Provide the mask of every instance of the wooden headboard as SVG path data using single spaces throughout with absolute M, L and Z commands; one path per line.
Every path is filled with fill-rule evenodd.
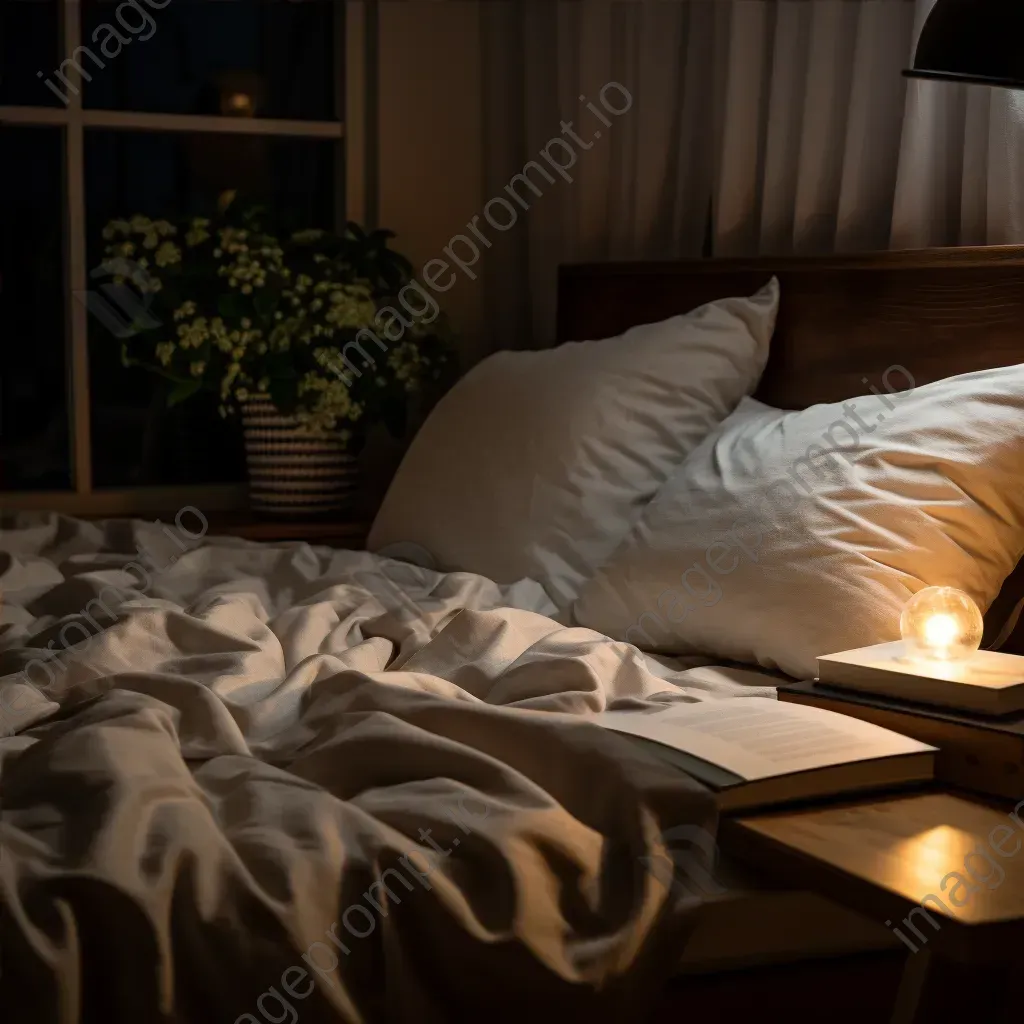
M 780 313 L 767 370 L 756 397 L 779 408 L 795 409 L 867 394 L 866 378 L 876 387 L 883 372 L 895 364 L 904 365 L 917 385 L 965 372 L 1024 362 L 1024 246 L 993 247 L 887 252 L 841 257 L 734 260 L 688 260 L 666 263 L 571 265 L 560 269 L 558 334 L 560 342 L 611 337 L 634 325 L 662 320 L 718 298 L 753 293 L 776 274 L 782 284 Z

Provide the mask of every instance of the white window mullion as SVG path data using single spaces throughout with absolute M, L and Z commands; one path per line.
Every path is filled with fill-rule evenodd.
M 339 62 L 343 59 L 344 63 L 337 75 L 339 87 L 344 83 L 344 114 L 340 102 L 336 112 L 345 119 L 345 147 L 338 149 L 342 160 L 337 166 L 345 168 L 343 181 L 339 179 L 340 200 L 336 215 L 341 227 L 346 219 L 376 227 L 376 180 L 377 96 L 376 92 L 378 15 L 376 3 L 371 0 L 349 0 L 343 8 L 339 5 L 338 18 L 346 18 L 346 25 L 340 26 L 335 48 Z
M 0 106 L 0 124 L 30 125 L 39 126 L 62 126 L 68 124 L 68 114 L 66 110 L 59 108 L 27 107 L 12 106 Z
M 338 92 L 334 121 L 284 120 L 91 109 L 83 109 L 82 90 L 67 89 L 65 107 L 0 106 L 0 124 L 37 125 L 64 128 L 64 257 L 66 301 L 67 399 L 73 491 L 40 494 L 3 492 L 5 508 L 49 508 L 73 513 L 114 514 L 159 510 L 200 497 L 211 510 L 245 507 L 245 487 L 237 485 L 141 488 L 97 492 L 93 488 L 88 334 L 89 316 L 84 297 L 90 286 L 85 191 L 85 134 L 87 129 L 270 136 L 330 140 L 337 142 L 337 217 L 340 228 L 348 218 L 365 222 L 375 221 L 376 189 L 376 78 L 377 0 L 339 0 L 336 6 L 335 34 Z M 81 0 L 61 0 L 60 59 L 70 58 L 81 44 Z
M 226 135 L 238 134 L 333 139 L 341 139 L 344 135 L 344 125 L 336 121 L 312 121 L 155 113 L 89 109 L 81 112 L 85 127 L 121 130 L 177 132 L 199 132 Z
M 347 205 L 351 200 L 349 189 L 351 185 L 351 168 L 347 166 L 347 155 L 353 142 L 358 143 L 362 125 L 350 121 L 344 106 L 350 102 L 347 83 L 348 63 L 346 58 L 345 74 L 335 73 L 335 117 L 345 121 L 345 136 L 335 144 L 335 230 L 342 231 L 347 217 Z M 341 54 L 347 54 L 347 47 L 351 46 L 352 33 L 357 30 L 356 9 L 362 5 L 351 1 L 341 4 L 336 4 L 333 11 L 334 49 L 337 60 Z
M 84 164 L 84 125 L 81 91 L 68 90 L 65 148 L 66 251 L 69 376 L 69 406 L 71 433 L 73 478 L 76 494 L 83 496 L 92 493 L 92 470 L 90 416 L 88 340 L 88 314 L 84 299 L 88 283 Z M 63 55 L 69 58 L 80 44 L 79 0 L 65 0 L 63 7 Z

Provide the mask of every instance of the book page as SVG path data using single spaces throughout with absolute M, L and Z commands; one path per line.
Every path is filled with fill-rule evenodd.
M 596 716 L 597 724 L 667 745 L 724 769 L 749 781 L 841 764 L 933 750 L 927 745 L 865 722 L 819 708 L 780 702 L 767 698 L 740 698 L 690 704 L 667 704 L 663 710 L 609 711 Z

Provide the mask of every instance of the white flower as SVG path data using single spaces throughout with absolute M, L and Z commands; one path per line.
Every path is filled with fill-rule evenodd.
M 164 267 L 176 264 L 181 261 L 181 250 L 173 243 L 168 241 L 161 244 L 155 255 L 155 262 L 158 267 Z
M 193 377 L 201 377 L 205 371 L 206 367 L 206 363 L 201 361 L 191 363 L 190 372 Z

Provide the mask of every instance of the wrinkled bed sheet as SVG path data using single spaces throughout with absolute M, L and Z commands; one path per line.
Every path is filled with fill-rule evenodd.
M 372 1021 L 637 1020 L 679 960 L 702 903 L 718 890 L 691 884 L 716 828 L 713 801 L 701 786 L 586 718 L 616 702 L 711 699 L 772 693 L 761 674 L 651 660 L 592 631 L 560 625 L 541 587 L 528 581 L 504 588 L 470 574 L 441 574 L 359 552 L 203 538 L 196 517 L 168 527 L 120 520 L 93 524 L 54 516 L 17 519 L 0 537 L 0 1013 L 3 1022 Z

